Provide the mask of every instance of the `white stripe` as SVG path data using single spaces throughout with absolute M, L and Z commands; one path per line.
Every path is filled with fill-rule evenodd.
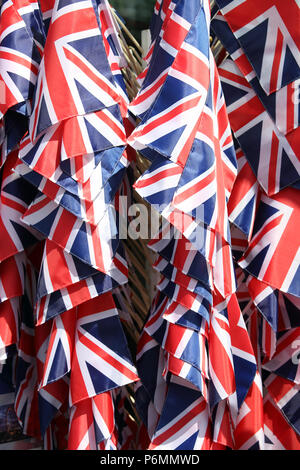
M 24 21 L 22 20 L 17 23 L 15 23 L 9 26 L 5 29 L 3 31 L 1 35 L 0 36 L 0 44 L 5 38 L 5 37 L 17 30 L 22 29 L 26 27 Z
M 50 403 L 58 409 L 59 409 L 62 403 L 46 390 L 42 388 L 42 389 L 39 390 L 39 393 L 42 397 L 46 401 Z
M 254 364 L 256 364 L 256 362 L 255 358 L 252 354 L 248 353 L 245 351 L 233 346 L 231 346 L 231 349 L 233 354 Z
M 247 1 L 248 0 L 232 0 L 228 5 L 223 7 L 221 10 L 223 14 L 224 15 L 225 15 L 237 7 L 238 7 Z
M 87 9 L 92 9 L 91 1 L 89 0 L 85 0 L 87 1 L 80 1 L 75 4 L 68 5 L 64 7 L 59 9 L 57 12 L 57 8 L 58 4 L 55 5 L 52 12 L 52 23 L 53 23 L 62 16 L 72 12 L 76 12 L 80 10 Z
M 181 176 L 180 174 L 176 175 L 170 176 L 165 177 L 154 183 L 150 184 L 147 186 L 141 188 L 137 187 L 136 189 L 137 193 L 141 195 L 144 198 L 150 195 L 152 195 L 162 191 L 176 187 L 177 187 L 178 184 Z
M 300 386 L 298 385 L 296 385 L 288 391 L 281 399 L 277 401 L 277 404 L 279 408 L 283 408 L 293 397 L 299 394 Z
M 17 10 L 20 15 L 20 16 L 32 13 L 35 10 L 39 9 L 38 3 L 31 3 L 31 4 L 20 8 Z

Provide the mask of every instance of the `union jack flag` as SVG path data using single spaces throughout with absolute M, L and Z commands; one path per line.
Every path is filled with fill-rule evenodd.
M 20 306 L 20 297 L 15 297 L 6 301 L 1 301 L 0 306 L 0 345 L 0 352 L 1 362 L 7 361 L 7 348 L 11 345 L 17 345 L 19 340 L 19 328 Z
M 0 296 L 1 302 L 17 297 L 21 297 L 24 293 L 26 256 L 25 256 L 24 252 L 21 252 L 4 260 L 0 265 Z
M 138 380 L 135 367 L 133 366 L 125 337 L 111 293 L 107 293 L 78 306 L 77 309 L 77 322 L 75 336 L 75 348 L 72 356 L 70 386 L 70 403 L 74 404 L 86 398 L 91 397 L 112 389 Z
M 47 36 L 43 57 L 41 61 L 33 101 L 33 109 L 30 119 L 30 135 L 32 140 L 36 139 L 42 131 L 61 121 L 71 117 L 83 115 L 115 105 L 120 102 L 120 96 L 116 88 L 106 53 L 94 6 L 90 0 L 74 0 L 67 7 L 56 0 L 51 13 L 51 20 Z
M 276 350 L 271 359 L 266 357 L 263 362 L 263 368 L 297 384 L 299 384 L 299 361 L 297 360 L 297 356 L 300 342 L 299 337 L 300 328 L 298 327 L 277 334 Z
M 260 375 L 257 371 L 255 377 L 243 404 L 242 405 L 237 418 L 237 423 L 234 430 L 234 442 L 235 440 L 234 448 L 237 450 L 265 450 L 264 420 L 263 407 L 263 396 L 262 383 Z
M 246 0 L 241 3 L 235 0 L 217 0 L 217 4 L 252 65 L 263 87 L 268 95 L 300 77 L 300 64 L 299 53 L 300 45 L 299 22 L 300 18 L 299 7 L 294 0 L 283 3 L 278 0 L 265 0 L 258 4 L 253 0 Z
M 241 149 L 237 149 L 236 152 L 238 168 L 238 173 L 228 201 L 228 217 L 231 223 L 240 229 L 248 240 L 251 238 L 255 221 L 256 211 L 257 205 L 259 201 L 261 190 L 254 174 L 246 158 Z M 232 242 L 233 244 L 233 230 L 231 230 Z
M 266 450 L 300 450 L 300 437 L 289 424 L 270 395 L 266 395 L 263 402 L 264 412 L 264 420 L 265 446 Z
M 290 425 L 299 436 L 300 432 L 299 425 L 299 420 L 297 415 L 297 411 L 299 407 L 299 384 L 296 384 L 292 381 L 290 381 L 276 374 L 271 373 L 264 383 L 270 395 L 278 407 L 281 411 L 283 415 Z
M 17 155 L 13 151 L 10 155 L 3 168 L 0 203 L 0 214 L 1 212 L 0 224 L 2 239 L 0 251 L 0 262 L 22 251 L 27 247 L 31 246 L 38 242 L 42 237 L 34 230 L 24 224 L 21 219 L 31 201 L 34 196 L 35 192 L 34 188 L 13 171 L 17 160 Z
M 152 113 L 152 117 L 163 111 L 165 107 L 169 108 L 169 119 L 175 116 L 176 100 L 182 109 L 193 108 L 199 100 L 197 99 L 196 90 L 199 90 L 198 94 L 199 98 L 201 94 L 201 84 L 205 82 L 207 75 L 199 79 L 200 70 L 195 77 L 191 74 L 189 87 L 187 80 L 185 92 L 182 89 L 182 104 L 180 99 L 170 100 L 170 96 L 165 100 L 161 100 L 161 93 L 165 94 L 167 89 L 175 83 L 183 82 L 189 78 L 185 66 L 189 63 L 185 60 L 189 57 L 192 63 L 197 64 L 204 73 L 209 42 L 206 42 L 207 47 L 198 51 L 193 48 L 194 40 L 197 36 L 196 27 L 191 33 L 191 27 L 196 21 L 208 32 L 208 28 L 205 13 L 200 2 L 194 2 L 178 1 L 174 7 L 169 2 L 161 7 L 161 14 L 165 15 L 160 33 L 156 33 L 156 41 L 149 58 L 149 62 L 141 88 L 137 96 L 130 105 L 129 109 L 135 115 L 140 117 L 144 116 L 147 121 Z M 159 95 L 158 109 L 154 109 Z M 146 136 L 147 128 L 142 132 Z M 207 37 L 203 36 L 203 40 L 207 41 Z M 173 114 L 170 110 L 174 107 Z M 190 40 L 186 38 L 193 36 Z M 167 120 L 162 117 L 164 122 Z M 174 121 L 175 130 L 176 125 Z
M 211 445 L 209 414 L 208 406 L 204 399 L 198 391 L 183 386 L 174 379 L 169 385 L 164 409 L 151 442 L 149 449 L 154 450 L 186 450 L 190 449 L 205 450 L 209 450 Z M 177 405 L 175 409 L 167 404 L 174 403 L 175 398 Z
M 102 176 L 103 184 L 111 174 L 117 162 L 123 154 L 125 141 L 125 134 L 123 126 L 119 121 L 117 116 L 119 108 L 115 106 L 110 110 L 103 110 L 85 115 L 72 118 L 53 126 L 40 137 L 35 143 L 31 142 L 29 137 L 25 138 L 21 145 L 19 156 L 31 169 L 77 195 L 81 195 L 90 200 L 97 195 L 89 192 L 95 191 L 92 178 L 98 178 Z M 70 176 L 83 185 L 82 192 L 72 180 L 70 182 Z M 74 141 L 74 132 L 78 138 Z
M 110 178 L 106 181 L 98 194 L 91 200 L 84 199 L 75 194 L 76 189 L 81 192 L 90 194 L 89 188 L 94 187 L 93 181 L 99 173 L 103 177 L 103 169 L 100 165 L 99 171 L 95 172 L 93 178 L 89 180 L 88 184 L 78 187 L 73 180 L 71 184 L 74 189 L 74 191 L 68 191 L 50 180 L 43 177 L 29 168 L 25 164 L 19 163 L 15 169 L 15 171 L 57 204 L 61 206 L 79 218 L 89 223 L 94 226 L 98 224 L 105 212 L 107 205 L 111 204 L 125 175 L 127 162 L 122 159 L 116 165 Z
M 71 359 L 74 346 L 74 340 L 76 320 L 76 313 L 75 309 L 64 312 L 63 314 L 56 316 L 52 323 L 47 346 L 46 357 L 43 366 L 42 378 L 39 387 L 44 389 L 50 383 L 57 381 L 66 375 L 71 369 Z
M 284 136 L 278 129 L 249 83 L 243 76 L 238 68 L 230 58 L 218 68 L 224 92 L 230 124 L 237 140 L 258 180 L 264 191 L 270 196 L 299 180 L 300 171 L 299 150 L 299 127 Z
M 239 42 L 235 37 L 222 14 L 219 11 L 212 20 L 211 25 L 214 32 L 220 40 L 231 57 L 244 76 L 250 84 L 280 131 L 284 134 L 286 134 L 299 126 L 299 108 L 300 104 L 298 99 L 299 79 L 289 83 L 268 95 L 261 86 L 253 68 Z
M 39 231 L 46 237 L 52 240 L 65 250 L 101 272 L 114 274 L 115 269 L 113 259 L 118 246 L 117 233 L 117 229 L 115 219 L 115 211 L 109 205 L 104 216 L 96 227 L 92 227 L 86 222 L 82 221 L 72 214 L 60 206 L 58 206 L 46 196 L 41 194 L 31 204 L 22 219 L 25 223 Z
M 299 246 L 294 228 L 299 220 L 298 190 L 293 188 L 286 188 L 271 198 L 265 195 L 261 196 L 260 203 L 258 207 L 255 224 L 251 240 L 247 249 L 239 263 L 242 268 L 246 270 L 255 277 L 277 289 L 290 294 L 299 296 L 297 277 L 299 269 Z M 281 269 L 275 268 L 275 265 L 281 267 Z
M 31 9 L 31 4 L 27 5 L 27 1 L 12 2 L 11 0 L 4 0 L 1 6 L 1 24 L 0 28 L 1 46 L 0 59 L 1 63 L 0 82 L 1 86 L 0 93 L 0 118 L 3 118 L 7 111 L 14 106 L 28 101 L 33 96 L 34 88 L 36 84 L 39 65 L 41 58 L 40 52 L 34 42 L 32 34 L 30 34 L 31 27 L 24 20 L 28 15 L 21 14 L 27 9 L 28 5 Z
M 36 324 L 41 324 L 50 319 L 62 313 L 75 307 L 80 304 L 96 297 L 104 293 L 112 290 L 118 287 L 119 283 L 109 276 L 99 272 L 99 273 L 82 280 L 37 299 L 35 307 Z M 127 276 L 125 282 L 127 282 Z

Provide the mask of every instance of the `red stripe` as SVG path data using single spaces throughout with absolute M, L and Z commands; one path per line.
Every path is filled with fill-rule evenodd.
M 162 116 L 158 118 L 146 125 L 145 125 L 144 129 L 143 129 L 136 133 L 137 136 L 144 134 L 146 134 L 152 131 L 161 125 L 176 117 L 185 111 L 187 111 L 196 107 L 199 101 L 199 97 L 197 97 L 192 99 L 185 101 L 187 102 L 182 103 L 170 111 L 167 112 Z
M 65 247 L 71 234 L 77 219 L 70 213 L 64 210 L 62 210 L 59 220 L 52 237 L 52 240 L 56 242 L 63 247 Z
M 176 205 L 186 201 L 186 199 L 187 199 L 194 196 L 195 194 L 200 192 L 215 180 L 215 172 L 213 167 L 209 170 L 211 170 L 210 174 L 208 174 L 205 178 L 198 182 L 192 185 L 192 186 L 181 192 L 176 196 L 175 196 L 173 201 L 173 205 Z
M 162 86 L 166 79 L 167 75 L 167 73 L 165 73 L 156 83 L 152 84 L 150 88 L 148 87 L 137 96 L 132 103 L 131 106 L 135 106 L 146 100 L 148 98 L 153 94 Z
M 168 23 L 168 27 L 164 30 L 163 39 L 165 42 L 178 51 L 180 48 L 184 40 L 187 35 L 188 31 L 185 27 L 181 26 L 180 24 L 173 20 L 172 15 L 171 15 L 169 19 L 167 19 Z
M 49 275 L 54 291 L 62 288 L 68 285 L 72 284 L 72 279 L 70 273 L 63 250 L 58 246 L 50 240 L 46 240 L 46 261 Z
M 15 64 L 19 65 L 24 66 L 30 70 L 30 71 L 36 75 L 37 75 L 38 72 L 38 68 L 33 64 L 29 57 L 22 57 L 13 52 L 12 50 L 9 52 L 2 50 L 0 52 L 0 59 L 8 60 Z
M 251 73 L 253 72 L 253 68 L 251 64 L 248 60 L 246 55 L 243 52 L 239 57 L 235 59 L 235 63 L 241 71 L 244 76 L 246 76 Z
M 129 380 L 136 381 L 138 378 L 134 372 L 133 372 L 115 358 L 101 348 L 79 331 L 78 332 L 78 337 L 80 342 L 93 352 L 100 358 L 101 358 L 111 367 L 117 370 Z
M 200 403 L 198 403 L 188 412 L 186 414 L 167 430 L 154 439 L 154 440 L 150 445 L 149 450 L 153 449 L 166 441 L 180 430 L 197 416 L 205 410 L 206 404 L 203 398 Z
M 221 67 L 220 66 L 218 70 L 220 77 L 221 77 L 225 78 L 234 83 L 235 87 L 237 83 L 238 84 L 241 85 L 244 87 L 249 89 L 249 91 L 252 89 L 245 77 L 233 72 L 227 70 Z
M 168 331 L 166 339 L 164 345 L 163 344 L 164 349 L 175 356 L 176 352 L 176 351 L 182 340 L 187 330 L 185 328 L 175 324 L 169 323 L 168 326 Z
M 143 176 L 134 186 L 136 188 L 142 188 L 147 187 L 162 180 L 162 179 L 181 174 L 182 172 L 182 168 L 178 166 L 163 170 L 153 176 L 149 177 L 145 177 L 143 180 Z
M 254 96 L 245 103 L 229 113 L 229 120 L 232 127 L 235 132 L 236 132 L 240 129 L 259 116 L 262 116 L 265 111 L 262 104 L 257 96 Z
M 295 109 L 296 107 L 294 103 L 294 95 L 297 99 L 300 94 L 300 89 L 296 87 L 294 89 L 294 83 L 291 83 L 287 85 L 287 89 L 286 106 L 285 104 L 287 114 L 286 117 L 286 130 L 287 132 L 293 129 L 294 127 L 294 121 Z
M 21 204 L 5 196 L 5 189 L 2 193 L 1 198 L 1 203 L 7 207 L 8 207 L 22 214 L 25 212 L 26 208 Z
M 173 64 L 172 69 L 176 70 L 186 75 L 190 78 L 196 81 L 200 84 L 207 90 L 209 79 L 209 71 L 208 64 L 200 58 L 191 52 L 184 49 L 181 49 Z
M 272 69 L 270 80 L 270 89 L 272 90 L 276 90 L 277 88 L 278 72 L 280 65 L 282 54 L 281 56 L 283 44 L 283 36 L 280 30 L 278 28 L 277 32 L 276 45 L 274 56 L 273 58 Z
M 279 142 L 277 137 L 273 131 L 272 134 L 272 140 L 270 156 L 269 169 L 269 173 L 268 190 L 269 194 L 273 194 L 276 192 L 277 180 L 277 168 L 278 156 Z

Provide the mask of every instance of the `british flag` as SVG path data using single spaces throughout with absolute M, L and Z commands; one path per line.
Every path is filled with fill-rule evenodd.
M 189 43 L 192 47 L 193 42 L 187 39 L 192 34 L 190 30 L 195 21 L 198 21 L 205 30 L 208 31 L 203 8 L 199 2 L 192 2 L 179 1 L 172 8 L 170 2 L 163 2 L 161 13 L 165 15 L 160 33 L 156 32 L 156 41 L 153 48 L 142 86 L 136 97 L 130 105 L 129 109 L 135 115 L 140 117 L 144 116 L 147 121 L 150 117 L 150 109 L 153 117 L 164 109 L 163 108 L 158 111 L 154 109 L 158 97 L 165 88 L 169 88 L 172 82 L 176 82 L 176 76 L 179 81 L 184 81 L 184 73 L 188 77 L 183 67 L 187 57 L 191 58 L 192 62 L 198 63 L 201 68 L 201 62 L 206 59 L 202 55 L 200 49 L 198 52 L 191 47 L 189 51 Z M 196 94 L 193 102 L 192 95 L 190 101 L 188 95 L 182 103 L 181 108 L 189 107 L 188 101 L 192 108 L 196 103 Z M 186 88 L 186 95 L 191 94 L 201 87 L 201 81 L 195 77 L 195 81 L 196 89 Z M 171 105 L 171 101 L 159 99 L 160 105 L 165 101 L 165 106 Z M 198 35 L 194 26 L 193 34 Z M 177 57 L 181 49 L 181 59 Z M 207 56 L 208 45 L 204 51 Z M 202 39 L 207 40 L 204 34 Z M 184 107 L 184 101 L 188 102 Z M 169 117 L 171 118 L 172 112 Z
M 230 123 L 238 142 L 253 170 L 259 183 L 268 195 L 272 195 L 299 180 L 300 169 L 298 141 L 299 127 L 285 135 L 281 134 L 251 86 L 231 59 L 227 59 L 219 68 L 220 75 L 225 97 Z
M 118 450 L 118 437 L 114 413 L 115 409 L 114 401 L 111 392 L 106 392 L 92 398 L 83 400 L 71 407 L 68 437 L 68 450 Z
M 28 137 L 22 142 L 19 156 L 31 169 L 77 195 L 82 195 L 91 200 L 98 194 L 88 193 L 94 190 L 92 184 L 94 179 L 102 176 L 103 185 L 111 174 L 116 164 L 123 154 L 125 141 L 124 125 L 119 122 L 118 109 L 116 105 L 112 110 L 103 110 L 98 112 L 72 118 L 53 126 L 47 131 L 33 144 Z M 82 190 L 78 189 L 78 184 L 83 184 Z M 78 138 L 74 141 L 74 132 Z M 73 179 L 78 183 L 74 183 Z
M 124 334 L 114 302 L 111 294 L 107 293 L 78 306 L 77 309 L 77 322 L 75 336 L 75 347 L 73 354 L 71 368 L 70 397 L 70 403 L 75 404 L 79 401 L 96 395 L 116 387 L 124 385 L 139 380 L 132 362 Z
M 14 406 L 19 421 L 25 434 L 39 438 L 41 437 L 38 403 L 38 392 L 37 388 L 38 380 L 38 374 L 37 363 L 35 353 L 35 337 L 33 313 L 32 300 L 32 292 L 27 290 L 22 297 L 21 311 L 19 333 L 19 340 L 17 346 L 17 351 L 15 375 L 16 379 L 15 384 L 15 401 Z
M 211 289 L 212 285 L 212 278 L 211 269 L 208 262 L 200 251 L 193 249 L 193 245 L 185 236 L 181 236 L 180 232 L 172 225 L 166 221 L 161 228 L 160 232 L 150 241 L 148 245 L 150 249 L 157 253 L 163 258 L 167 260 L 176 270 L 186 275 L 192 279 L 195 279 L 206 286 L 206 291 Z M 202 291 L 202 295 L 204 295 L 204 291 Z
M 0 265 L 0 296 L 1 302 L 17 297 L 21 297 L 24 293 L 25 278 L 26 264 L 26 256 L 23 251 L 4 260 Z
M 241 3 L 234 0 L 217 0 L 217 3 L 230 27 L 246 54 L 267 94 L 279 89 L 300 77 L 300 61 L 299 57 L 300 39 L 298 24 L 300 19 L 299 6 L 294 0 L 283 3 L 278 0 L 265 0 L 259 4 L 252 0 L 246 0 Z
M 92 399 L 81 400 L 77 405 L 72 407 L 70 411 L 70 421 L 68 433 L 68 450 L 97 450 L 97 446 L 96 442 L 94 424 L 92 408 Z
M 257 205 L 259 201 L 261 191 L 255 176 L 243 152 L 238 148 L 236 152 L 238 168 L 238 173 L 228 201 L 228 217 L 230 222 L 245 234 L 246 241 L 251 238 L 255 221 L 256 211 Z M 231 230 L 231 240 L 233 244 L 233 230 Z
M 74 0 L 67 7 L 59 1 L 55 1 L 51 14 L 51 21 L 48 32 L 43 56 L 40 65 L 33 102 L 33 111 L 30 117 L 30 135 L 33 140 L 39 136 L 42 131 L 63 120 L 113 106 L 120 102 L 120 95 L 116 89 L 100 31 L 95 9 L 91 1 L 79 0 Z
M 73 214 L 84 221 L 88 222 L 94 226 L 98 224 L 106 209 L 107 205 L 111 203 L 113 200 L 126 172 L 126 160 L 124 166 L 124 159 L 121 159 L 116 165 L 111 176 L 105 183 L 100 191 L 93 200 L 88 200 L 80 197 L 73 193 L 77 190 L 81 192 L 79 187 L 73 182 L 74 192 L 69 191 L 40 175 L 26 166 L 27 165 L 21 163 L 16 166 L 15 171 L 57 204 L 60 205 Z M 95 173 L 93 180 L 100 173 L 102 177 L 102 168 L 100 165 L 99 171 Z M 86 186 L 93 187 L 92 182 L 90 179 Z M 82 192 L 90 192 L 82 188 Z
M 43 366 L 42 378 L 39 387 L 44 388 L 50 383 L 58 381 L 60 379 L 70 372 L 71 368 L 71 359 L 74 346 L 74 340 L 76 320 L 76 310 L 73 309 L 56 316 L 51 325 L 47 347 L 46 357 Z
M 293 429 L 298 435 L 300 434 L 298 413 L 299 401 L 300 396 L 299 393 L 299 384 L 295 384 L 294 382 L 286 379 L 281 376 L 274 373 L 271 373 L 265 381 L 265 387 L 267 388 L 268 392 L 282 413 L 285 418 Z
M 137 79 L 142 88 L 130 104 L 121 70 L 127 65 L 117 20 L 107 0 L 5 0 L 1 6 L 0 90 L 6 93 L 0 109 L 1 175 L 0 225 L 3 242 L 0 247 L 0 384 L 14 366 L 15 383 L 6 388 L 15 394 L 15 410 L 24 433 L 43 439 L 45 449 L 100 450 L 185 450 L 299 448 L 298 402 L 299 398 L 299 250 L 294 227 L 298 225 L 299 157 L 299 34 L 295 27 L 300 15 L 295 1 L 265 0 L 258 5 L 252 0 L 217 0 L 220 10 L 211 23 L 231 57 L 221 63 L 225 50 L 216 61 L 210 48 L 210 1 L 156 0 L 145 70 Z M 126 195 L 130 204 L 135 175 L 135 194 L 157 211 L 157 222 L 148 245 L 155 255 L 153 263 L 157 281 L 154 298 L 144 323 L 131 311 L 143 284 L 128 280 L 143 259 L 137 244 L 122 241 L 119 222 L 124 212 L 121 196 Z M 133 252 L 140 259 L 132 264 L 129 258 Z M 151 162 L 147 170 L 143 164 L 141 156 Z
M 263 368 L 297 384 L 299 384 L 299 368 L 298 353 L 300 341 L 299 340 L 299 335 L 300 329 L 297 327 L 277 334 L 276 350 L 270 360 L 267 356 L 263 362 Z
M 39 50 L 34 42 L 31 25 L 26 21 L 30 15 L 35 13 L 30 2 L 13 2 L 9 0 L 2 2 L 1 11 L 1 48 L 0 57 L 1 63 L 0 82 L 1 86 L 0 93 L 0 117 L 2 118 L 10 108 L 21 103 L 25 103 L 32 98 L 37 79 L 37 76 L 41 55 Z M 24 15 L 27 9 L 28 13 Z
M 219 84 L 217 72 L 211 62 L 211 81 L 212 85 L 209 90 L 207 99 L 201 115 L 202 117 L 194 139 L 192 149 L 184 163 L 184 168 L 177 167 L 172 163 L 157 157 L 148 171 L 135 184 L 135 189 L 149 202 L 153 204 L 159 200 L 161 207 L 157 207 L 164 215 L 168 210 L 167 203 L 173 209 L 189 214 L 208 225 L 221 234 L 227 241 L 228 237 L 228 228 L 222 219 L 217 216 L 218 211 L 224 212 L 224 220 L 226 216 L 226 201 L 236 175 L 236 165 L 230 130 L 226 115 L 225 104 Z M 199 161 L 198 156 L 202 151 L 206 158 Z M 214 113 L 218 106 L 218 118 Z M 217 128 L 219 135 L 214 135 Z M 216 97 L 213 104 L 212 96 Z M 221 149 L 219 142 L 223 143 Z M 172 151 L 169 158 L 172 158 Z
M 6 301 L 1 301 L 0 306 L 0 345 L 0 352 L 1 362 L 7 361 L 7 348 L 12 345 L 17 345 L 19 338 L 19 328 L 20 306 L 20 297 L 15 297 Z
M 162 256 L 158 255 L 156 260 L 153 265 L 154 269 L 160 273 L 166 278 L 177 285 L 189 291 L 201 296 L 207 300 L 211 305 L 212 301 L 212 295 L 209 286 L 211 286 L 209 279 L 207 279 L 203 276 L 201 283 L 198 279 L 189 276 L 182 271 L 174 264 L 172 264 L 172 258 L 170 261 Z
M 124 60 L 115 24 L 107 1 L 94 2 L 76 1 L 67 4 L 57 1 L 30 2 L 10 2 L 20 16 L 19 30 L 28 33 L 33 49 L 39 56 L 28 93 L 13 106 L 9 101 L 4 123 L 1 153 L 3 172 L 1 195 L 1 215 L 6 242 L 1 260 L 1 306 L 3 317 L 1 336 L 1 359 L 6 360 L 9 346 L 15 345 L 17 350 L 17 376 L 15 408 L 24 433 L 44 438 L 46 448 L 84 448 L 78 443 L 79 429 L 73 415 L 78 406 L 92 422 L 91 432 L 86 435 L 86 448 L 102 449 L 116 449 L 122 439 L 125 446 L 129 436 L 122 427 L 120 410 L 120 435 L 114 422 L 113 408 L 108 412 L 111 384 L 119 387 L 138 380 L 130 355 L 121 321 L 110 291 L 128 281 L 128 269 L 123 248 L 118 239 L 115 219 L 120 195 L 127 191 L 128 182 L 122 183 L 133 154 L 125 149 L 127 133 L 132 131 L 133 121 L 126 115 L 128 101 L 120 69 Z M 69 250 L 58 233 L 51 237 L 64 217 L 72 224 L 63 228 L 64 234 L 79 230 Z M 98 261 L 87 258 L 88 252 L 101 254 L 107 269 L 101 270 Z M 82 391 L 84 398 L 78 405 L 77 387 L 81 377 L 86 383 Z M 30 275 L 26 256 L 33 260 L 35 280 Z M 59 65 L 58 69 L 61 93 L 57 93 L 57 75 L 52 72 Z M 91 325 L 101 326 L 100 331 L 87 331 Z M 40 245 L 37 258 L 31 248 Z M 7 285 L 13 275 L 17 282 Z M 28 102 L 33 96 L 32 113 Z M 16 121 L 15 113 L 25 118 Z M 68 409 L 71 414 L 68 428 Z M 80 406 L 87 401 L 87 408 Z
M 244 76 L 250 84 L 281 133 L 286 134 L 299 126 L 299 104 L 298 93 L 299 79 L 289 83 L 268 95 L 261 86 L 253 68 L 239 42 L 235 37 L 221 12 L 219 10 L 212 20 L 211 25 L 212 29 Z
M 264 412 L 264 422 L 265 444 L 265 450 L 296 450 L 300 449 L 300 437 L 289 424 L 270 395 L 266 395 L 263 402 Z
M 41 324 L 50 319 L 62 313 L 75 307 L 80 304 L 96 297 L 104 293 L 112 290 L 118 287 L 119 283 L 109 276 L 102 273 L 97 273 L 95 275 L 82 280 L 37 299 L 35 307 L 36 324 Z
M 299 221 L 298 190 L 293 188 L 287 188 L 271 198 L 265 195 L 262 195 L 257 211 L 255 225 L 250 243 L 239 263 L 242 268 L 247 270 L 250 274 L 275 288 L 287 293 L 299 296 L 298 286 L 299 256 L 299 246 L 294 228 Z M 274 268 L 275 264 L 282 269 Z
M 86 222 L 82 221 L 69 212 L 57 205 L 46 196 L 41 194 L 31 204 L 22 219 L 27 224 L 42 233 L 46 237 L 52 240 L 68 252 L 77 257 L 84 262 L 104 273 L 113 273 L 115 269 L 113 260 L 118 244 L 118 235 L 115 218 L 115 210 L 109 206 L 104 216 L 96 227 L 92 227 Z
M 198 391 L 183 386 L 174 379 L 169 385 L 164 409 L 153 437 L 149 449 L 154 450 L 190 450 L 194 449 L 199 450 L 210 450 L 211 442 L 209 412 L 207 404 L 204 399 Z M 172 407 L 168 406 L 169 403 L 173 403 L 175 398 L 177 405 L 176 410 Z
M 265 450 L 264 420 L 263 409 L 263 396 L 262 383 L 260 375 L 257 371 L 255 377 L 243 404 L 242 405 L 237 418 L 237 423 L 233 432 L 235 442 L 234 446 L 236 450 Z
M 13 151 L 10 155 L 3 168 L 1 191 L 0 209 L 1 213 L 0 224 L 2 236 L 2 241 L 0 251 L 0 260 L 2 261 L 22 251 L 27 247 L 33 245 L 42 238 L 37 231 L 26 226 L 21 220 L 22 215 L 25 213 L 35 193 L 34 188 L 20 177 L 13 171 L 17 160 L 17 156 Z

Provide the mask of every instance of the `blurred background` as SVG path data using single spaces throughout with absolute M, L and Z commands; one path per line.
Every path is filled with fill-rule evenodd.
M 135 37 L 140 44 L 141 38 L 141 31 L 149 28 L 149 27 L 153 12 L 155 3 L 155 0 L 110 0 L 111 5 L 114 7 L 119 14 L 126 22 L 126 26 Z

